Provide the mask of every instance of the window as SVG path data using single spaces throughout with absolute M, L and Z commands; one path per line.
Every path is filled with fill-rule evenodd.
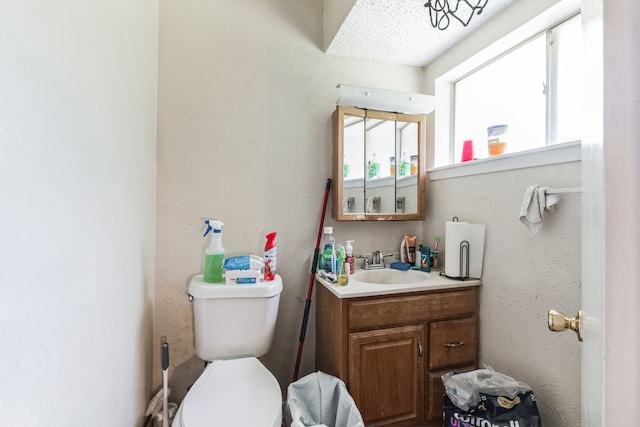
M 488 148 L 488 128 L 500 125 L 507 125 L 505 153 L 516 153 L 557 144 L 580 141 L 581 106 L 585 87 L 582 78 L 582 32 L 580 14 L 574 15 L 554 25 L 529 34 L 526 39 L 513 43 L 513 38 L 508 42 L 477 55 L 436 81 L 436 102 L 442 99 L 443 92 L 447 99 L 435 107 L 441 118 L 436 118 L 436 167 L 461 163 L 462 149 L 465 140 L 473 140 L 473 159 L 491 158 Z
M 545 70 L 545 39 L 540 36 L 483 67 L 472 74 L 454 83 L 454 162 L 460 162 L 462 142 L 469 139 L 473 140 L 474 158 L 484 158 L 489 156 L 487 144 L 489 127 L 503 124 L 508 126 L 505 138 L 507 153 L 536 147 L 545 141 L 545 98 L 544 94 Z

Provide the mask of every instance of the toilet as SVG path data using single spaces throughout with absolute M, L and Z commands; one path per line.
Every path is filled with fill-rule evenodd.
M 188 292 L 193 304 L 196 355 L 208 363 L 203 372 L 186 394 L 173 420 L 172 427 L 228 427 L 280 427 L 282 422 L 282 397 L 279 384 L 276 379 L 257 358 L 267 353 L 271 345 L 275 329 L 280 296 L 283 286 L 281 277 L 277 274 L 274 280 L 248 285 L 234 285 L 204 283 L 202 275 L 197 275 L 190 282 Z

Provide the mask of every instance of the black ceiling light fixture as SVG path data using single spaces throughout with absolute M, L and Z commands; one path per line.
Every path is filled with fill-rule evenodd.
M 440 30 L 445 30 L 449 25 L 453 17 L 465 27 L 468 25 L 471 19 L 475 14 L 480 15 L 489 0 L 429 0 L 423 5 L 429 10 L 429 14 L 432 26 Z

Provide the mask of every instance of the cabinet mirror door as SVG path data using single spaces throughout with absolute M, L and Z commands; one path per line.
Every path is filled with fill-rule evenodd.
M 419 115 L 399 114 L 338 106 L 335 117 L 334 170 L 334 196 L 333 203 L 334 217 L 339 220 L 424 220 L 424 188 L 425 116 Z

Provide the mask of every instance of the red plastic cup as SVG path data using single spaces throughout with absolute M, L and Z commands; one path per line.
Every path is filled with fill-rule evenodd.
M 461 161 L 464 162 L 468 161 L 473 160 L 473 141 L 471 140 L 466 140 L 463 142 L 462 155 Z

